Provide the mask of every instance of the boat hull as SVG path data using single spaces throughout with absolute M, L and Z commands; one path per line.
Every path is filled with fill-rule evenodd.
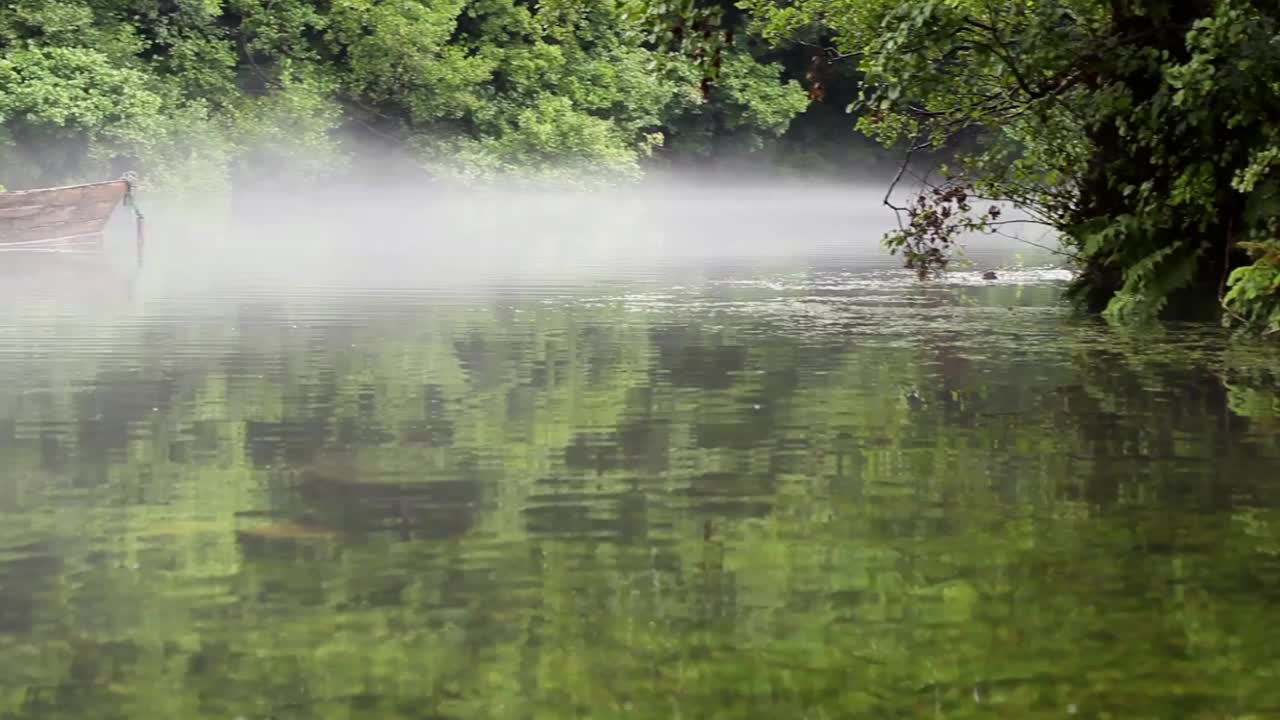
M 0 249 L 44 249 L 67 250 L 95 248 L 101 245 L 103 231 L 114 210 L 128 195 L 130 186 L 126 179 L 92 184 L 12 192 L 0 192 Z

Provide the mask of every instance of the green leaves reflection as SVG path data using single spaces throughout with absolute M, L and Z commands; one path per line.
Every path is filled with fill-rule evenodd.
M 1264 349 L 1225 356 L 1187 334 L 1127 338 L 1041 310 L 1006 311 L 996 326 L 982 307 L 955 310 L 944 325 L 928 313 L 903 313 L 899 329 L 880 335 L 805 332 L 729 307 L 634 310 L 623 303 L 543 303 L 506 298 L 479 305 L 363 301 L 338 313 L 271 303 L 241 307 L 238 320 L 187 318 L 77 329 L 113 352 L 8 353 L 1 367 L 0 456 L 0 713 L 12 718 L 835 717 L 1063 717 L 1262 717 L 1280 707 L 1271 605 L 1280 587 L 1275 434 L 1240 412 L 1242 392 L 1267 392 Z

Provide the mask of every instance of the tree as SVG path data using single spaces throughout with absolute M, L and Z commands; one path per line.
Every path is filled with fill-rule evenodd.
M 405 0 L 236 0 L 170 3 L 165 0 L 21 0 L 0 8 L 0 152 L 8 172 L 31 183 L 68 180 L 127 168 L 144 170 L 144 179 L 169 185 L 190 177 L 198 165 L 197 181 L 222 182 L 234 171 L 291 167 L 315 174 L 331 172 L 349 153 L 338 137 L 379 138 L 439 172 L 472 176 L 498 173 L 634 175 L 650 151 L 679 137 L 740 132 L 754 142 L 779 135 L 805 104 L 803 90 L 747 43 L 725 42 L 723 72 L 658 41 L 645 28 L 649 1 Z
M 775 42 L 830 35 L 833 58 L 854 58 L 865 75 L 859 127 L 886 143 L 918 150 L 965 144 L 970 148 L 946 174 L 948 187 L 920 196 L 906 209 L 903 229 L 887 238 L 889 245 L 926 273 L 943 268 L 954 231 L 973 221 L 988 228 L 1002 221 L 991 215 L 975 219 L 964 211 L 975 196 L 1011 201 L 1057 230 L 1082 271 L 1072 291 L 1087 306 L 1117 318 L 1145 318 L 1163 314 L 1194 314 L 1223 304 L 1230 315 L 1271 331 L 1280 330 L 1280 243 L 1276 236 L 1280 114 L 1280 7 L 1263 0 L 802 0 L 746 0 Z

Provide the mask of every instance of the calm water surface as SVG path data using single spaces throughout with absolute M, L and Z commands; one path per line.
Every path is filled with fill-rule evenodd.
M 92 263 L 44 263 L 7 274 L 0 303 L 0 718 L 1280 718 L 1280 384 L 1275 351 L 1233 343 L 1214 328 L 1179 326 L 1123 333 L 1075 316 L 1056 302 L 1063 273 L 1030 268 L 984 284 L 973 271 L 925 288 L 881 260 L 829 253 L 621 267 L 587 274 L 520 275 L 517 262 L 480 284 L 400 267 L 394 282 L 374 283 L 356 267 L 306 283 L 209 277 L 210 262 L 145 267 L 140 274 Z

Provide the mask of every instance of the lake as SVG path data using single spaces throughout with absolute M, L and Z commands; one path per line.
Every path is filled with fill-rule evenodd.
M 853 218 L 854 241 L 828 216 L 804 237 L 780 234 L 793 217 L 757 198 L 658 246 L 585 223 L 540 245 L 527 240 L 551 221 L 491 217 L 435 234 L 435 251 L 355 230 L 272 245 L 289 222 L 200 246 L 181 231 L 153 231 L 145 264 L 50 258 L 8 270 L 0 307 L 0 718 L 1265 718 L 1280 712 L 1280 353 L 1203 324 L 1120 329 L 1074 313 L 1057 299 L 1068 276 L 1047 257 L 997 243 L 974 247 L 974 266 L 922 285 L 874 245 L 882 227 Z M 524 226 L 526 243 L 492 242 Z

